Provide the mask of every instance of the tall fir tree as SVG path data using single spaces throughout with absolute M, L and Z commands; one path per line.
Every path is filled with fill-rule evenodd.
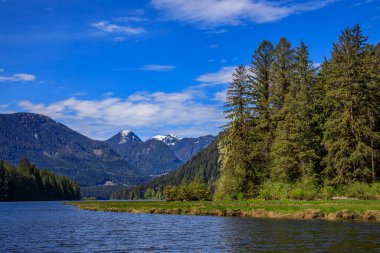
M 286 115 L 283 109 L 285 102 L 286 96 L 289 90 L 292 81 L 294 65 L 294 51 L 291 46 L 290 42 L 285 38 L 281 38 L 274 50 L 273 57 L 273 62 L 271 67 L 270 76 L 270 99 L 269 99 L 271 111 L 271 130 L 274 134 L 273 141 L 275 141 L 276 130 L 280 122 L 284 121 Z M 274 172 L 272 167 L 275 162 L 276 164 L 276 152 L 277 148 L 272 143 L 271 147 L 270 156 L 271 177 L 277 177 L 281 173 Z
M 284 181 L 293 182 L 301 178 L 309 178 L 314 176 L 314 166 L 316 158 L 316 146 L 311 122 L 312 116 L 312 93 L 315 82 L 315 70 L 312 63 L 309 59 L 309 55 L 307 47 L 302 41 L 300 45 L 295 51 L 294 64 L 292 70 L 291 82 L 286 94 L 283 106 L 279 112 L 281 116 L 276 129 L 272 149 L 272 166 L 271 170 L 273 179 L 279 179 Z
M 253 165 L 254 172 L 259 182 L 265 180 L 269 174 L 270 149 L 273 136 L 273 131 L 271 121 L 270 94 L 271 68 L 273 61 L 273 46 L 271 42 L 267 41 L 263 41 L 255 51 L 251 58 L 250 75 L 250 94 L 251 104 L 254 105 L 252 109 L 252 114 L 253 118 L 252 125 L 250 146 L 251 154 L 251 162 Z
M 250 124 L 251 114 L 251 107 L 249 102 L 248 75 L 246 68 L 243 66 L 239 66 L 233 76 L 233 80 L 227 92 L 226 105 L 227 109 L 225 112 L 226 118 L 230 120 L 229 124 L 226 127 L 226 133 L 219 145 L 220 159 L 220 173 L 217 184 L 216 191 L 216 197 L 220 199 L 235 199 L 245 194 L 250 183 L 249 162 L 249 150 L 247 149 L 249 141 Z
M 291 43 L 287 39 L 283 37 L 279 41 L 274 50 L 273 59 L 273 63 L 271 67 L 270 80 L 271 85 L 270 88 L 271 95 L 270 98 L 271 111 L 272 119 L 272 127 L 276 128 L 278 121 L 282 120 L 283 116 L 280 112 L 285 102 L 285 97 L 288 91 L 292 79 L 294 64 L 294 51 L 291 46 Z
M 378 156 L 378 151 L 375 147 L 379 140 L 379 134 L 375 126 L 380 111 L 380 90 L 379 67 L 374 49 L 367 44 L 367 37 L 363 36 L 360 26 L 356 25 L 352 28 L 348 28 L 342 32 L 337 43 L 333 45 L 332 58 L 327 69 L 325 109 L 328 115 L 323 128 L 324 132 L 323 144 L 327 151 L 324 161 L 326 166 L 325 171 L 330 183 L 336 185 L 343 185 L 357 180 L 362 181 L 370 181 L 376 178 L 376 160 Z

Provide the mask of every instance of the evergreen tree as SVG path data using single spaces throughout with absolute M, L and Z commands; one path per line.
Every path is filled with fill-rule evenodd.
M 219 145 L 220 159 L 220 175 L 217 183 L 216 194 L 217 198 L 228 199 L 234 199 L 247 192 L 250 184 L 249 163 L 249 151 L 247 148 L 249 141 L 249 128 L 251 116 L 251 112 L 249 96 L 248 75 L 246 68 L 243 66 L 239 66 L 233 76 L 233 82 L 231 83 L 227 93 L 226 107 L 229 108 L 225 111 L 226 115 L 226 118 L 230 120 L 229 124 L 226 127 L 226 132 L 225 136 Z
M 285 38 L 281 38 L 274 50 L 273 59 L 273 63 L 271 67 L 271 75 L 270 73 L 271 83 L 270 91 L 271 93 L 270 100 L 272 119 L 272 128 L 275 129 L 279 121 L 283 119 L 283 115 L 281 115 L 281 110 L 283 106 L 285 101 L 285 97 L 287 93 L 292 80 L 293 71 L 294 63 L 294 52 L 289 41 Z
M 270 91 L 270 82 L 271 68 L 273 61 L 273 45 L 267 41 L 263 41 L 255 51 L 251 59 L 250 76 L 250 94 L 251 104 L 255 106 L 252 108 L 253 123 L 252 121 L 253 126 L 251 132 L 251 143 L 250 147 L 251 151 L 251 162 L 255 171 L 254 172 L 260 183 L 269 173 L 270 148 L 273 137 L 273 133 L 271 125 Z
M 311 123 L 312 117 L 312 93 L 315 82 L 315 70 L 311 61 L 310 61 L 307 47 L 302 41 L 300 45 L 296 50 L 292 76 L 288 91 L 285 95 L 283 106 L 279 111 L 280 118 L 275 133 L 272 149 L 272 166 L 271 170 L 273 178 L 293 182 L 301 178 L 310 177 L 314 175 L 314 165 L 317 158 L 316 153 L 316 147 L 314 135 Z
M 360 27 L 357 25 L 342 32 L 337 43 L 333 45 L 332 58 L 327 68 L 325 110 L 329 113 L 323 129 L 324 133 L 323 143 L 327 151 L 324 161 L 326 166 L 325 173 L 332 184 L 339 185 L 346 184 L 355 180 L 370 181 L 376 178 L 376 160 L 379 154 L 374 145 L 379 142 L 379 134 L 375 126 L 380 107 L 380 92 L 379 65 L 373 49 L 366 43 L 367 37 L 363 36 Z

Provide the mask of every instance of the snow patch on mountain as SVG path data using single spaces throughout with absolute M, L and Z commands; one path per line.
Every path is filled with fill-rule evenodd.
M 155 139 L 163 142 L 167 145 L 171 145 L 170 146 L 174 145 L 180 140 L 182 140 L 175 135 L 173 134 L 168 134 L 166 135 L 157 135 L 151 138 L 151 139 Z
M 121 131 L 120 132 L 120 139 L 119 144 L 123 144 L 129 141 L 135 142 L 139 142 L 142 140 L 134 134 L 131 130 L 123 130 Z

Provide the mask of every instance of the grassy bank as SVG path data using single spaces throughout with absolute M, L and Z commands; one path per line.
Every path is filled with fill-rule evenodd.
M 307 201 L 285 200 L 246 200 L 242 201 L 221 201 L 173 202 L 149 202 L 145 201 L 105 202 L 70 202 L 66 204 L 73 205 L 83 210 L 100 211 L 141 213 L 166 214 L 212 215 L 223 216 L 236 216 L 266 218 L 301 219 L 347 220 L 370 221 L 375 221 L 380 222 L 380 201 L 374 200 L 329 200 Z

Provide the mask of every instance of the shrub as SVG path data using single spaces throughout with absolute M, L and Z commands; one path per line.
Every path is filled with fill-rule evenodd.
M 370 190 L 370 197 L 371 199 L 375 199 L 380 200 L 380 183 L 373 183 L 372 185 L 371 183 Z
M 201 179 L 197 177 L 192 180 L 193 181 L 187 182 L 185 179 L 180 186 L 166 186 L 164 190 L 165 199 L 168 201 L 189 201 L 206 200 L 210 200 L 211 198 L 211 190 Z
M 259 191 L 259 198 L 262 198 L 268 200 L 274 200 L 285 199 L 289 197 L 290 185 L 290 184 L 274 181 L 267 181 L 262 184 L 262 185 Z
M 319 193 L 319 197 L 323 199 L 330 199 L 335 196 L 336 196 L 337 192 L 335 188 L 329 185 L 325 184 L 321 189 L 320 187 Z
M 369 184 L 362 182 L 353 182 L 347 185 L 342 188 L 343 194 L 345 197 L 356 198 L 365 199 L 369 199 L 371 194 L 370 193 L 371 188 Z
M 312 200 L 318 198 L 319 192 L 319 190 L 314 178 L 312 177 L 306 177 L 291 185 L 290 195 L 289 193 L 291 199 L 304 200 Z

